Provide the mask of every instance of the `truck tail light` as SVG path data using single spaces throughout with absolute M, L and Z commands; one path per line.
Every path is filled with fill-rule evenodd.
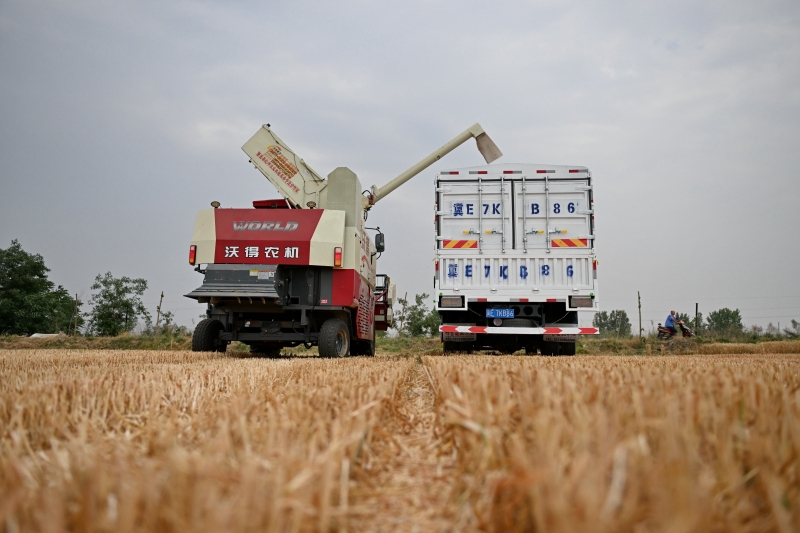
M 189 264 L 191 265 L 195 265 L 196 259 L 196 252 L 197 248 L 195 244 L 190 246 L 189 255 Z
M 334 266 L 337 267 L 341 267 L 342 265 L 342 248 L 340 247 L 335 247 L 334 250 Z

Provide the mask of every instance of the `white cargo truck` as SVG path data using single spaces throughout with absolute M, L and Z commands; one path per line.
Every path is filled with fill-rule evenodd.
M 488 349 L 511 353 L 524 348 L 527 354 L 575 355 L 578 336 L 598 333 L 597 328 L 580 326 L 579 313 L 596 310 L 598 290 L 591 173 L 584 167 L 520 164 L 497 164 L 445 171 L 436 176 L 435 194 L 436 272 L 434 285 L 445 353 Z

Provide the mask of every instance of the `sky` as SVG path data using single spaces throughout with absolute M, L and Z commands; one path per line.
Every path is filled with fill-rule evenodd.
M 664 320 L 670 309 L 691 314 L 726 307 L 740 309 L 746 325 L 787 324 L 800 316 L 800 6 L 796 0 L 513 2 L 456 1 L 208 2 L 2 0 L 0 14 L 0 249 L 18 239 L 25 251 L 43 255 L 52 281 L 87 299 L 95 276 L 104 272 L 148 280 L 145 303 L 154 315 L 160 293 L 180 324 L 192 327 L 205 307 L 182 296 L 203 282 L 186 260 L 196 211 L 216 200 L 226 207 L 249 207 L 252 200 L 278 197 L 274 188 L 249 162 L 241 147 L 265 122 L 322 176 L 341 165 L 354 170 L 364 186 L 383 184 L 477 121 L 505 154 L 498 162 L 584 165 L 594 178 L 600 310 L 625 309 L 637 329 L 637 291 L 641 293 L 643 328 Z M 369 221 L 386 232 L 386 248 L 378 267 L 396 282 L 399 294 L 432 293 L 434 242 L 432 219 L 433 178 L 438 170 L 484 163 L 470 141 L 374 206 Z

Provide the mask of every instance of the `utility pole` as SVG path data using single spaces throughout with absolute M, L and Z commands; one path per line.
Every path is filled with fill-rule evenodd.
M 696 303 L 695 324 L 695 330 L 694 332 L 696 335 L 699 330 L 699 303 Z
M 641 298 L 640 293 L 641 292 L 637 291 L 638 306 L 639 322 L 639 335 L 640 343 L 642 340 L 642 328 L 641 307 Z
M 159 304 L 157 307 L 157 318 L 154 330 L 154 337 L 156 337 L 158 330 L 158 326 L 160 321 L 161 307 L 163 300 L 164 294 L 162 290 L 161 294 Z
M 73 336 L 76 336 L 77 334 L 78 311 L 79 306 L 78 295 L 76 292 L 75 299 L 75 306 L 74 319 Z

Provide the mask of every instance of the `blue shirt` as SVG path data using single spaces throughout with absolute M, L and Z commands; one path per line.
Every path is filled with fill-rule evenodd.
M 665 327 L 671 328 L 669 327 L 674 327 L 675 323 L 674 317 L 671 313 L 666 319 L 665 323 Z

